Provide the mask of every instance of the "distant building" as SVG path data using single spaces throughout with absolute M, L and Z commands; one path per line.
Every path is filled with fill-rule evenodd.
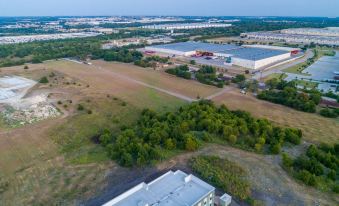
M 260 32 L 242 33 L 241 36 L 242 37 L 250 39 L 269 41 L 281 41 L 289 43 L 294 43 L 309 44 L 313 43 L 321 45 L 328 45 L 339 46 L 339 36 L 314 35 L 316 33 L 314 32 L 309 32 L 309 34 L 302 34 L 301 30 L 293 31 L 295 30 L 284 30 L 281 32 Z
M 216 44 L 197 42 L 183 42 L 179 43 L 151 46 L 145 47 L 145 50 L 173 55 L 183 56 L 190 57 L 199 57 L 208 56 L 208 58 L 215 60 L 223 61 L 225 65 L 234 65 L 250 69 L 258 69 L 282 61 L 286 60 L 290 58 L 292 53 L 290 50 L 284 49 L 271 48 L 249 47 L 239 46 L 228 44 Z
M 147 29 L 162 30 L 174 30 L 191 29 L 210 28 L 217 28 L 230 27 L 233 25 L 231 24 L 213 23 L 186 23 L 184 24 L 170 24 L 152 25 L 142 26 L 141 28 Z
M 79 38 L 92 37 L 100 35 L 100 33 L 88 32 L 83 32 L 79 33 L 60 33 L 54 34 L 34 35 L 14 36 L 8 36 L 0 37 L 0 45 L 3 44 L 7 44 L 24 43 L 38 41 L 42 41 L 53 40 L 62 39 Z
M 158 178 L 147 184 L 143 182 L 108 202 L 102 206 L 214 206 L 215 200 L 215 188 L 191 174 L 189 175 L 179 170 L 175 172 L 171 171 L 166 173 Z M 221 201 L 223 206 L 229 205 L 231 201 L 231 197 L 229 195 L 225 195 Z
M 308 35 L 315 36 L 328 36 L 339 37 L 339 27 L 330 27 L 328 28 L 299 28 L 287 29 L 281 30 L 281 33 L 288 34 Z

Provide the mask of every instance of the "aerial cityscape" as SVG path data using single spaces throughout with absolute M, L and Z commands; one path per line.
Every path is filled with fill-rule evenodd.
M 0 206 L 35 205 L 108 206 L 212 206 L 339 205 L 339 9 L 339 2 L 328 0 L 316 2 L 304 1 L 254 0 L 250 2 L 173 0 L 108 1 L 104 0 L 47 1 L 33 0 L 28 3 L 21 0 L 3 0 L 0 4 L 1 11 L 0 18 Z

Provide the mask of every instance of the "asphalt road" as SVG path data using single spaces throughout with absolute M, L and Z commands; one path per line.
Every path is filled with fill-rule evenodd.
M 312 50 L 307 50 L 304 56 L 294 61 L 281 65 L 278 66 L 267 70 L 265 70 L 261 72 L 256 73 L 253 77 L 252 75 L 252 79 L 261 80 L 259 79 L 264 78 L 272 74 L 279 73 L 277 74 L 284 73 L 284 72 L 282 71 L 288 68 L 292 67 L 296 65 L 304 62 L 308 60 L 307 59 L 311 58 L 315 55 L 314 54 Z

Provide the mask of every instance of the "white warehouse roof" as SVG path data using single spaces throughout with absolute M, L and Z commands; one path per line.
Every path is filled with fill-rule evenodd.
M 280 50 L 276 48 L 272 49 L 268 48 L 258 48 L 252 47 L 238 46 L 230 44 L 217 44 L 197 42 L 182 42 L 178 43 L 152 46 L 145 48 L 150 50 L 155 49 L 162 49 L 175 51 L 186 52 L 203 51 L 207 52 L 223 54 L 231 56 L 242 59 L 254 61 L 260 60 L 289 53 L 289 51 L 285 50 Z
M 175 172 L 170 171 L 158 178 L 148 184 L 143 182 L 103 205 L 104 206 L 147 206 L 145 205 L 154 206 L 187 206 L 194 205 L 198 202 L 204 197 L 216 189 L 208 184 L 191 174 L 189 175 L 179 170 Z

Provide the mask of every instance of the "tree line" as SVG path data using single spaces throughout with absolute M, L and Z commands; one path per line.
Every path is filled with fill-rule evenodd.
M 321 94 L 319 91 L 315 90 L 308 91 L 308 93 L 302 91 L 298 91 L 297 87 L 295 82 L 293 81 L 288 82 L 283 80 L 279 81 L 275 78 L 267 81 L 266 83 L 268 90 L 263 91 L 256 96 L 260 99 L 283 105 L 302 111 L 312 113 L 316 113 L 316 107 L 320 102 L 321 98 Z
M 164 154 L 175 151 L 196 151 L 203 143 L 218 140 L 243 149 L 260 153 L 278 154 L 285 142 L 295 144 L 299 144 L 302 136 L 301 130 L 293 128 L 284 128 L 275 126 L 266 119 L 257 119 L 252 117 L 249 113 L 242 111 L 230 111 L 224 106 L 217 107 L 211 101 L 204 100 L 184 106 L 173 112 L 162 114 L 146 109 L 142 113 L 140 118 L 134 126 L 124 128 L 122 132 L 117 136 L 107 131 L 102 134 L 99 139 L 101 143 L 107 150 L 109 157 L 115 160 L 121 165 L 129 167 L 136 165 L 140 166 L 150 164 L 167 157 Z

